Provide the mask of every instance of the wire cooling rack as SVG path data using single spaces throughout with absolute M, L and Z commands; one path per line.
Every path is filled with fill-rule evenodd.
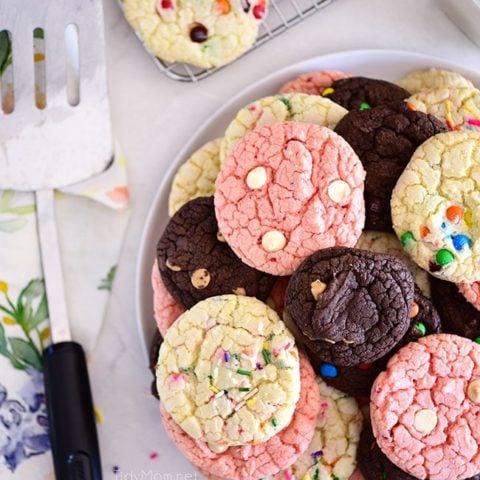
M 254 44 L 246 53 L 250 52 L 292 27 L 322 8 L 329 4 L 333 0 L 270 0 L 269 5 L 269 12 L 266 18 L 260 26 L 258 36 Z M 150 54 L 161 71 L 170 78 L 178 81 L 187 82 L 196 82 L 210 76 L 217 71 L 228 66 L 218 68 L 202 69 L 183 63 L 174 62 L 170 63 L 156 57 L 151 53 L 137 33 L 137 35 L 144 45 L 145 49 Z M 122 0 L 119 0 L 120 7 L 123 8 Z

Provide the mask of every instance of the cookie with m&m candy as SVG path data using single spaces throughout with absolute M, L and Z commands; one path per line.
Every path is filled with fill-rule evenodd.
M 480 132 L 470 131 L 441 133 L 427 140 L 415 151 L 410 162 L 400 177 L 393 191 L 391 204 L 393 227 L 405 249 L 419 266 L 437 277 L 456 283 L 466 282 L 470 283 L 480 280 L 480 211 L 478 207 L 480 200 Z

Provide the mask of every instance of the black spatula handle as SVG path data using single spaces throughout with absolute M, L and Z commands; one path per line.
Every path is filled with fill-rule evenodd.
M 44 373 L 45 389 L 55 470 L 57 480 L 101 480 L 102 476 L 99 449 L 92 398 L 84 351 L 78 343 L 72 342 L 62 342 L 49 346 L 44 352 Z

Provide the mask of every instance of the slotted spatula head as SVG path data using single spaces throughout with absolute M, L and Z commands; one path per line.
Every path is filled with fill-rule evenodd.
M 13 58 L 13 73 L 14 107 L 12 113 L 6 114 L 0 111 L 0 189 L 31 190 L 63 187 L 86 179 L 104 170 L 111 160 L 113 149 L 108 102 L 104 50 L 104 37 L 103 14 L 101 0 L 57 0 L 51 1 L 27 0 L 0 0 L 0 31 L 7 30 L 10 34 Z M 67 98 L 67 60 L 65 35 L 66 27 L 71 24 L 76 25 L 78 33 L 79 71 L 79 103 L 75 106 L 70 105 Z M 41 109 L 36 106 L 34 68 L 33 31 L 38 28 L 43 29 L 45 50 L 46 107 Z

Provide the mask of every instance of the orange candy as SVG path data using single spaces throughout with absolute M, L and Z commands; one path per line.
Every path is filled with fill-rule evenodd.
M 231 6 L 228 0 L 216 0 L 215 7 L 216 5 L 216 10 L 220 15 L 224 15 L 228 14 L 231 10 Z
M 430 232 L 429 228 L 426 226 L 421 226 L 420 229 L 420 234 L 422 238 L 426 237 Z
M 464 212 L 462 208 L 458 206 L 452 206 L 447 208 L 446 212 L 446 216 L 449 221 L 453 223 L 459 223 L 462 218 L 463 218 L 464 214 Z

